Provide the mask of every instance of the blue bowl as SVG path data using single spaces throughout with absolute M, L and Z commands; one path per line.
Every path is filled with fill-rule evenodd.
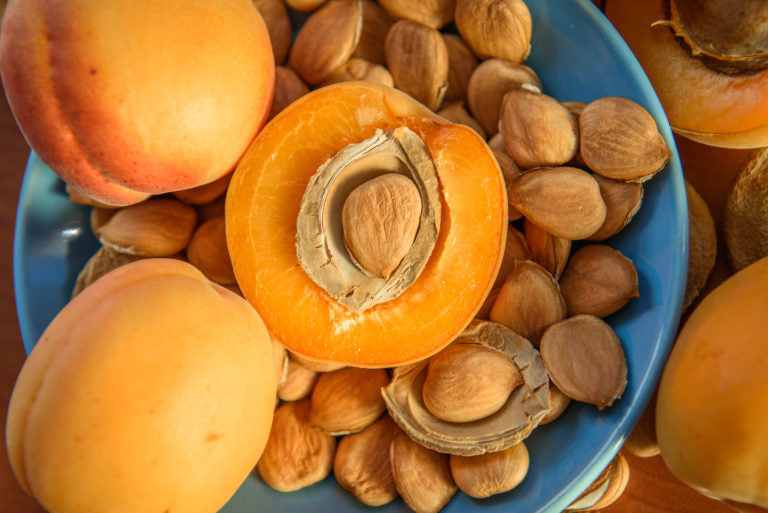
M 623 343 L 628 365 L 628 383 L 622 399 L 601 413 L 594 406 L 572 403 L 560 419 L 535 431 L 526 442 L 532 458 L 529 472 L 522 484 L 510 492 L 480 501 L 459 493 L 444 509 L 445 513 L 478 510 L 490 512 L 559 512 L 568 506 L 594 479 L 618 451 L 654 391 L 678 327 L 687 272 L 688 232 L 686 197 L 681 167 L 669 125 L 648 79 L 623 40 L 590 0 L 528 0 L 534 22 L 532 48 L 528 63 L 540 76 L 546 93 L 559 99 L 589 101 L 604 96 L 625 96 L 643 105 L 653 116 L 673 155 L 665 169 L 646 184 L 643 206 L 628 227 L 608 243 L 632 259 L 638 271 L 640 296 L 608 320 Z M 19 320 L 26 351 L 30 351 L 49 322 L 68 301 L 78 271 L 98 246 L 89 229 L 88 209 L 68 202 L 62 182 L 32 153 L 28 163 L 18 208 L 14 253 L 14 276 Z M 250 476 L 221 513 L 250 513 L 254 511 L 342 513 L 368 511 L 331 478 L 298 492 L 286 494 L 269 489 L 256 475 Z M 385 513 L 410 511 L 400 499 L 376 510 Z

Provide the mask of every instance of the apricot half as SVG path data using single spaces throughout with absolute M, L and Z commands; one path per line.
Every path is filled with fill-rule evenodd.
M 768 339 L 766 327 L 766 313 L 768 309 L 768 256 L 733 275 L 707 295 L 686 321 L 680 332 L 664 369 L 658 392 L 656 412 L 656 426 L 659 445 L 664 461 L 679 479 L 703 493 L 716 498 L 768 508 L 768 394 L 766 371 L 768 364 Z
M 25 362 L 11 395 L 6 428 L 6 440 L 11 467 L 21 486 L 51 513 L 98 511 L 117 513 L 156 513 L 166 511 L 190 513 L 216 513 L 234 493 L 258 461 L 270 431 L 276 390 L 274 358 L 269 333 L 253 308 L 239 296 L 209 281 L 192 265 L 173 259 L 150 259 L 133 262 L 108 273 L 81 292 L 52 321 Z
M 347 82 L 316 90 L 290 105 L 261 131 L 235 170 L 226 199 L 227 240 L 237 280 L 246 298 L 257 308 L 271 333 L 292 351 L 310 359 L 337 362 L 364 367 L 386 367 L 419 360 L 434 354 L 457 336 L 475 315 L 492 287 L 503 255 L 507 228 L 506 194 L 503 177 L 490 149 L 468 126 L 450 124 L 404 93 L 388 87 L 370 83 Z M 307 191 L 335 174 L 335 162 L 380 146 L 395 155 L 399 150 L 390 148 L 387 133 L 411 156 L 412 178 L 423 201 L 413 246 L 420 245 L 421 232 L 433 230 L 435 235 L 412 261 L 408 255 L 390 277 L 405 284 L 398 292 L 370 305 L 366 296 L 359 303 L 347 300 L 369 284 L 356 285 L 352 278 L 329 278 L 322 287 L 318 282 L 324 266 L 308 272 L 306 262 L 297 255 L 305 240 L 296 234 L 304 229 L 298 217 L 314 210 L 311 204 L 317 198 Z M 333 251 L 345 253 L 344 243 L 321 250 L 332 233 L 317 239 L 318 260 L 328 251 L 328 262 L 334 263 Z M 393 170 L 384 160 L 361 171 L 370 179 Z M 374 226 L 376 219 L 364 221 L 361 216 L 359 226 Z M 409 158 L 397 156 L 395 169 Z M 341 230 L 340 225 L 332 225 L 328 231 Z M 435 180 L 428 178 L 433 167 Z
M 267 117 L 274 87 L 274 63 L 267 30 L 252 0 L 88 1 L 13 0 L 5 8 L 0 36 L 0 71 L 8 101 L 21 131 L 37 155 L 68 183 L 100 202 L 121 205 L 137 202 L 148 195 L 186 189 L 214 181 L 231 170 Z
M 680 43 L 668 25 L 667 1 L 662 0 L 605 0 L 605 13 L 629 45 L 647 74 L 658 95 L 674 132 L 707 145 L 740 148 L 752 148 L 768 146 L 768 70 L 752 70 L 742 73 L 727 73 L 711 69 L 700 59 L 691 56 Z M 736 9 L 727 2 L 719 2 L 735 17 L 749 12 L 748 8 Z M 754 27 L 759 28 L 759 18 L 754 18 Z M 700 6 L 701 2 L 690 2 Z M 756 4 L 761 2 L 739 2 Z M 763 1 L 762 12 L 766 11 Z

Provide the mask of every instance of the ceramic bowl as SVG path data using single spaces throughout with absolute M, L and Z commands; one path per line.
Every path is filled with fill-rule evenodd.
M 659 102 L 645 74 L 623 40 L 590 0 L 528 0 L 533 20 L 532 52 L 527 62 L 540 76 L 546 93 L 562 101 L 577 100 L 587 102 L 603 96 L 625 96 L 639 103 L 651 113 L 673 154 L 666 168 L 646 184 L 642 209 L 622 233 L 606 242 L 632 259 L 638 271 L 640 297 L 607 319 L 621 340 L 628 363 L 628 382 L 623 397 L 612 406 L 600 412 L 592 405 L 572 403 L 557 422 L 537 428 L 526 441 L 531 457 L 530 471 L 524 481 L 512 491 L 479 502 L 459 492 L 442 511 L 452 513 L 480 510 L 487 512 L 559 512 L 565 508 L 585 489 L 620 449 L 655 388 L 678 327 L 686 279 L 688 247 L 688 223 L 684 181 L 672 134 Z M 98 246 L 89 229 L 89 208 L 68 203 L 63 183 L 33 154 L 29 159 L 18 208 L 14 253 L 14 278 L 19 320 L 25 347 L 29 352 L 51 319 L 68 301 L 78 271 Z M 359 503 L 330 477 L 304 490 L 286 494 L 269 489 L 254 472 L 225 507 L 221 513 L 251 513 L 255 511 L 294 513 L 346 513 L 372 510 Z M 375 510 L 385 513 L 410 511 L 401 499 Z

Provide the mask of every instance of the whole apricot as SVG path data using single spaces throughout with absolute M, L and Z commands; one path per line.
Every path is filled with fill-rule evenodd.
M 106 511 L 113 513 L 214 513 L 220 509 L 248 476 L 264 449 L 272 421 L 276 389 L 273 350 L 268 332 L 255 310 L 241 297 L 209 281 L 189 263 L 173 259 L 146 259 L 127 264 L 103 276 L 74 298 L 49 325 L 21 369 L 11 397 L 6 428 L 6 441 L 12 469 L 21 486 L 51 513 Z
M 11 0 L 5 8 L 0 35 L 0 72 L 7 98 L 20 129 L 37 155 L 68 183 L 101 202 L 117 205 L 134 203 L 148 196 L 207 184 L 231 171 L 269 113 L 274 85 L 274 60 L 267 29 L 252 0 L 114 0 L 98 2 L 79 0 Z
M 658 393 L 656 416 L 656 428 L 660 450 L 666 464 L 679 479 L 708 496 L 768 508 L 768 422 L 768 380 L 765 375 L 768 364 L 768 337 L 765 323 L 768 310 L 768 256 L 732 276 L 707 295 L 691 314 L 680 332 L 664 370 Z

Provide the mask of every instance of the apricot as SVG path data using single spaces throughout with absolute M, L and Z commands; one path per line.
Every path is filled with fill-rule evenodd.
M 273 414 L 276 386 L 274 358 L 270 338 L 261 319 L 245 300 L 208 280 L 190 264 L 175 259 L 146 259 L 127 264 L 101 277 L 66 305 L 49 325 L 26 360 L 12 392 L 6 427 L 6 441 L 12 469 L 21 486 L 51 513 L 101 511 L 133 513 L 156 512 L 213 513 L 223 506 L 253 469 L 266 444 Z
M 507 201 L 504 180 L 491 150 L 471 128 L 447 122 L 401 91 L 374 83 L 346 82 L 322 88 L 307 94 L 278 114 L 259 134 L 235 170 L 227 193 L 226 208 L 227 239 L 235 275 L 245 296 L 259 312 L 271 333 L 293 352 L 312 360 L 337 362 L 363 367 L 387 367 L 419 360 L 434 354 L 456 337 L 477 313 L 494 283 L 503 256 L 507 229 Z M 344 294 L 338 299 L 311 278 L 297 255 L 297 219 L 306 204 L 304 196 L 310 183 L 318 183 L 318 169 L 360 143 L 390 132 L 399 133 L 407 127 L 426 147 L 424 159 L 432 162 L 436 175 L 437 205 L 428 200 L 422 204 L 441 209 L 434 246 L 419 275 L 400 294 L 360 312 L 343 304 Z M 366 171 L 369 178 L 385 172 L 374 166 Z M 420 231 L 430 219 L 428 215 L 420 220 Z
M 0 32 L 0 72 L 8 100 L 18 125 L 35 153 L 69 184 L 105 204 L 124 205 L 139 201 L 148 195 L 186 189 L 214 181 L 231 170 L 267 117 L 274 87 L 274 62 L 267 29 L 252 0 L 88 1 L 23 0 L 7 3 Z
M 605 0 L 605 13 L 624 38 L 643 67 L 658 95 L 672 128 L 679 134 L 707 145 L 740 148 L 768 147 L 768 70 L 753 70 L 743 73 L 726 73 L 712 69 L 701 60 L 693 57 L 682 47 L 669 27 L 655 22 L 667 19 L 666 0 Z M 736 16 L 748 12 L 747 8 L 734 10 L 728 2 L 719 2 Z
M 688 318 L 680 332 L 664 369 L 658 392 L 656 415 L 656 428 L 660 450 L 666 464 L 679 479 L 708 496 L 768 508 L 768 437 L 768 381 L 765 376 L 768 363 L 768 340 L 765 322 L 768 309 L 768 256 L 730 277 L 705 297 Z

